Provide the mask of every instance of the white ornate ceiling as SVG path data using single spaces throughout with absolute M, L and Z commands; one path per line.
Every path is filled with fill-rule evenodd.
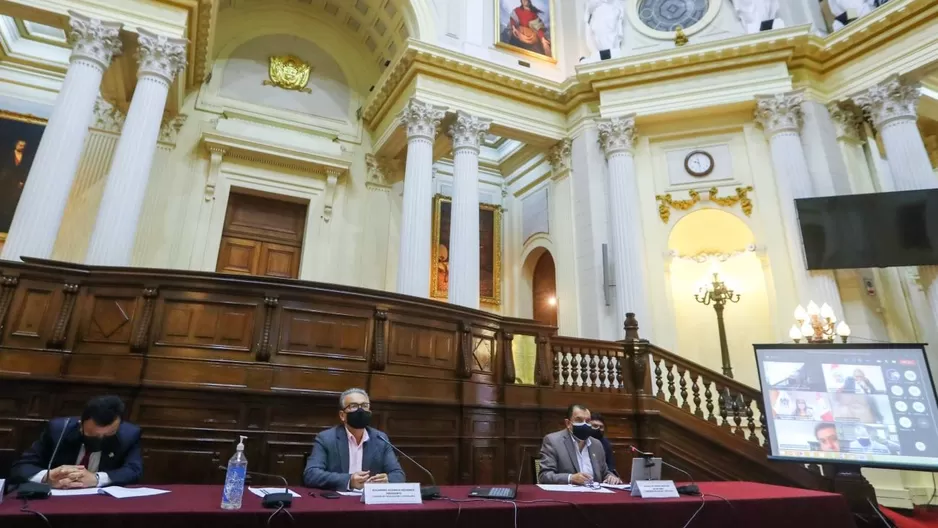
M 223 0 L 219 9 L 229 9 L 244 5 L 257 5 L 260 1 L 267 5 L 285 4 L 306 5 L 321 18 L 331 21 L 340 26 L 369 51 L 376 66 L 382 71 L 397 55 L 403 48 L 410 35 L 407 0 Z

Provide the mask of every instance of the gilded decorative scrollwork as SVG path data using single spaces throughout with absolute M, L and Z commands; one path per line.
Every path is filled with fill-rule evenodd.
M 289 90 L 293 90 L 308 93 L 312 93 L 311 89 L 307 87 L 312 67 L 307 63 L 295 56 L 291 55 L 284 56 L 271 56 L 269 60 L 269 80 L 262 81 L 264 86 L 274 86 Z
M 754 190 L 752 186 L 736 187 L 734 196 L 722 197 L 718 196 L 719 191 L 718 187 L 711 187 L 706 198 L 701 197 L 700 191 L 692 190 L 688 191 L 689 199 L 675 200 L 670 193 L 655 196 L 658 203 L 659 216 L 664 223 L 669 222 L 671 209 L 685 211 L 690 209 L 702 201 L 712 202 L 722 207 L 732 207 L 739 203 L 741 209 L 746 216 L 751 216 L 753 205 L 748 193 Z

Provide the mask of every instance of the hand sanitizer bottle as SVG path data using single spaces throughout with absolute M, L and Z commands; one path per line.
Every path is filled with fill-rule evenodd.
M 227 510 L 237 510 L 241 508 L 247 464 L 248 462 L 244 453 L 244 440 L 247 436 L 240 436 L 240 441 L 233 456 L 229 459 L 221 504 L 221 508 Z

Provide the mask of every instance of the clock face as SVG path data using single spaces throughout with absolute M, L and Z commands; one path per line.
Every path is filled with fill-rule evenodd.
M 675 31 L 677 26 L 687 29 L 701 20 L 708 11 L 710 0 L 640 0 L 638 10 L 640 20 L 649 27 L 655 30 L 667 32 Z
M 699 177 L 705 176 L 711 173 L 714 167 L 714 162 L 712 157 L 709 153 L 702 151 L 694 151 L 687 155 L 685 159 L 685 168 L 689 174 Z

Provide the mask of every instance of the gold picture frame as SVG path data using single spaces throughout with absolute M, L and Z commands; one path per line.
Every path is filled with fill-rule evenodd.
M 547 54 L 523 47 L 523 43 L 513 44 L 510 35 L 510 16 L 516 9 L 521 8 L 522 0 L 495 0 L 495 47 L 550 63 L 556 63 L 556 35 L 555 28 L 556 12 L 553 0 L 530 0 L 530 3 L 542 13 L 546 6 L 547 17 L 538 15 L 539 24 L 544 26 L 546 38 L 550 44 L 550 53 Z M 506 19 L 503 9 L 508 14 Z
M 22 188 L 19 183 L 24 183 L 35 158 L 39 143 L 47 125 L 47 119 L 32 115 L 0 110 L 0 249 L 6 243 L 8 226 L 19 199 Z M 13 154 L 19 140 L 24 142 L 23 156 L 14 161 Z
M 502 208 L 496 205 L 480 204 L 480 288 L 480 302 L 485 305 L 500 306 L 501 302 L 502 262 Z M 448 226 L 451 198 L 437 193 L 433 200 L 433 217 L 432 221 L 430 297 L 444 300 L 448 298 L 448 267 L 441 260 L 442 248 L 448 248 L 449 236 Z M 492 231 L 490 238 L 485 236 L 488 231 Z M 490 252 L 491 258 L 486 257 Z

